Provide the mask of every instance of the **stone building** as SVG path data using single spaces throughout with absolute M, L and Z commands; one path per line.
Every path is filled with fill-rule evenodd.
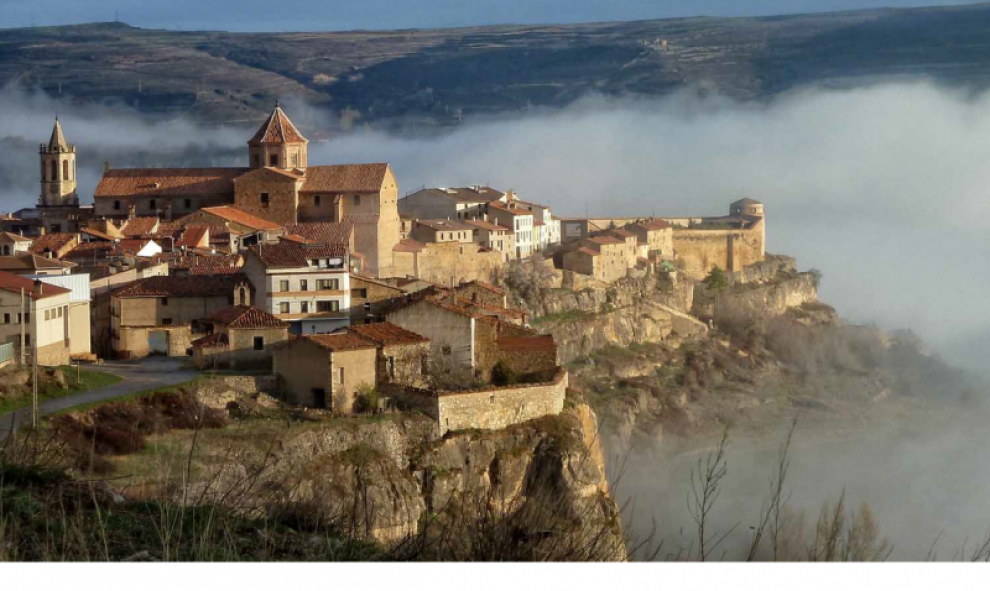
M 29 252 L 32 244 L 32 239 L 9 232 L 0 232 L 0 256 L 12 256 Z
M 274 349 L 274 371 L 279 379 L 280 389 L 286 402 L 306 407 L 327 409 L 336 413 L 349 414 L 353 412 L 355 400 L 361 390 L 375 388 L 378 351 L 377 344 L 353 333 L 307 335 L 293 338 Z
M 74 263 L 29 253 L 24 253 L 6 257 L 0 257 L 0 271 L 21 275 L 70 275 L 76 267 Z
M 639 243 L 647 246 L 648 254 L 664 259 L 673 258 L 674 254 L 672 225 L 662 220 L 653 219 L 641 221 L 626 225 L 623 229 L 636 235 Z
M 506 202 L 506 193 L 485 186 L 475 186 L 460 188 L 423 188 L 398 200 L 398 209 L 400 214 L 412 219 L 441 219 L 464 220 L 481 218 L 483 206 L 493 201 Z
M 491 250 L 501 253 L 503 262 L 516 258 L 516 251 L 515 234 L 509 228 L 492 223 L 484 219 L 464 220 L 465 225 L 469 226 L 472 230 L 474 242 Z
M 181 277 L 156 276 L 138 280 L 112 292 L 110 300 L 111 326 L 111 348 L 116 357 L 126 359 L 138 358 L 156 354 L 172 356 L 184 356 L 190 353 L 190 343 L 201 335 L 198 320 L 234 305 L 252 305 L 252 287 L 243 274 L 229 275 L 205 275 Z
M 170 219 L 189 215 L 204 208 L 233 205 L 243 212 L 279 226 L 307 222 L 339 223 L 349 219 L 355 226 L 356 249 L 366 260 L 365 272 L 380 277 L 393 275 L 392 251 L 399 240 L 400 225 L 397 206 L 398 186 L 394 175 L 387 163 L 310 166 L 308 160 L 308 142 L 277 104 L 275 109 L 248 144 L 248 168 L 152 169 L 107 169 L 94 194 L 96 215 L 119 218 L 137 215 L 153 215 Z
M 350 317 L 350 275 L 347 250 L 343 245 L 303 244 L 287 241 L 274 244 L 259 244 L 246 251 L 243 271 L 257 291 L 257 306 L 291 324 L 290 333 L 295 334 L 328 333 L 348 325 Z
M 198 368 L 223 367 L 235 369 L 270 369 L 274 346 L 287 341 L 289 324 L 253 306 L 241 305 L 218 311 L 200 320 L 201 326 L 206 326 L 207 335 L 191 342 L 194 362 Z
M 458 221 L 443 219 L 427 220 L 419 219 L 414 222 L 409 237 L 421 243 L 441 243 L 452 242 L 467 243 L 474 242 L 474 228 L 466 223 Z
M 376 386 L 397 385 L 424 387 L 427 382 L 429 365 L 430 343 L 427 338 L 387 322 L 349 326 L 347 331 L 376 344 L 378 353 L 376 364 Z
M 70 363 L 71 353 L 72 325 L 70 321 L 71 290 L 9 273 L 0 272 L 0 342 L 13 343 L 19 357 L 22 349 L 27 349 L 24 356 L 29 360 L 32 354 L 37 353 L 39 364 L 49 366 L 64 365 Z
M 41 164 L 41 195 L 39 201 L 39 207 L 79 207 L 79 201 L 77 191 L 76 164 L 76 146 L 66 142 L 60 122 L 56 116 L 54 127 L 48 145 L 42 144 L 39 149 Z
M 475 243 L 422 243 L 408 238 L 400 243 L 393 249 L 396 275 L 418 278 L 428 282 L 446 285 L 455 285 L 461 282 L 473 280 L 490 281 L 503 263 L 503 254 Z
M 629 246 L 625 241 L 609 236 L 598 236 L 582 240 L 576 243 L 562 254 L 562 269 L 590 276 L 599 281 L 610 283 L 626 276 L 629 268 L 628 254 Z
M 401 288 L 355 273 L 350 273 L 350 321 L 352 325 L 373 322 L 381 318 L 381 314 L 396 300 L 404 297 L 405 293 Z

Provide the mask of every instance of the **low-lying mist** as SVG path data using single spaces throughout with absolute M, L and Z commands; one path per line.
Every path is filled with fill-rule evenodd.
M 734 199 L 747 196 L 766 202 L 769 220 L 768 250 L 797 256 L 802 266 L 819 268 L 825 275 L 821 296 L 852 321 L 913 329 L 955 362 L 983 370 L 982 352 L 990 341 L 990 310 L 982 305 L 989 281 L 980 270 L 990 254 L 986 209 L 990 184 L 990 96 L 951 91 L 921 82 L 838 90 L 811 89 L 783 96 L 765 104 L 746 104 L 685 92 L 663 100 L 588 98 L 566 108 L 471 122 L 449 133 L 401 137 L 361 129 L 311 146 L 311 163 L 390 161 L 405 192 L 424 185 L 447 186 L 481 183 L 516 190 L 523 198 L 550 203 L 561 216 L 722 214 Z M 116 166 L 228 166 L 246 163 L 245 142 L 254 130 L 205 127 L 185 120 L 153 121 L 126 110 L 103 107 L 81 108 L 62 105 L 61 116 L 69 142 L 78 143 L 82 201 L 89 201 L 105 160 Z M 3 158 L 0 164 L 3 210 L 31 205 L 37 196 L 37 144 L 47 140 L 57 103 L 42 95 L 7 89 L 2 95 Z M 286 109 L 306 134 L 330 127 L 333 115 L 290 103 Z
M 990 254 L 990 95 L 962 93 L 919 82 L 841 90 L 809 89 L 756 105 L 686 92 L 661 100 L 587 98 L 567 108 L 478 120 L 441 134 L 396 136 L 362 128 L 309 147 L 311 164 L 389 161 L 405 192 L 425 186 L 456 186 L 481 183 L 517 191 L 523 199 L 549 203 L 560 216 L 715 215 L 726 213 L 730 202 L 747 195 L 765 202 L 768 214 L 768 250 L 797 257 L 802 268 L 819 268 L 825 275 L 820 296 L 851 321 L 914 330 L 950 362 L 983 372 L 990 338 L 990 310 L 984 304 L 989 285 L 984 269 Z M 853 507 L 864 500 L 872 504 L 884 532 L 896 543 L 894 557 L 921 559 L 941 530 L 952 536 L 942 552 L 952 554 L 966 536 L 980 536 L 990 525 L 983 473 L 986 458 L 982 422 L 975 419 L 951 434 L 937 435 L 911 424 L 882 426 L 854 438 L 802 441 L 800 429 L 794 451 L 794 503 L 814 518 L 822 500 L 834 499 L 845 489 Z M 207 128 L 188 121 L 150 121 L 122 108 L 67 106 L 59 108 L 68 141 L 79 146 L 80 198 L 89 203 L 105 159 L 115 166 L 233 166 L 246 164 L 245 143 L 254 129 Z M 0 210 L 32 206 L 37 196 L 37 144 L 47 141 L 57 103 L 43 95 L 8 89 L 0 97 L 6 107 L 0 111 Z M 623 493 L 637 497 L 640 513 L 657 515 L 668 543 L 675 544 L 689 522 L 684 503 L 691 457 L 667 462 L 636 462 Z M 777 442 L 741 445 L 732 450 L 721 527 L 742 523 L 758 512 Z M 334 115 L 289 102 L 287 111 L 305 135 L 332 128 Z

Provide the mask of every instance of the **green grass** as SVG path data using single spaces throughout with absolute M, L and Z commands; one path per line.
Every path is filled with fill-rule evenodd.
M 76 383 L 76 368 L 72 366 L 59 366 L 58 368 L 65 376 L 69 386 L 65 388 L 54 387 L 54 384 L 49 384 L 39 392 L 39 402 L 43 402 L 64 397 L 75 394 L 111 386 L 123 380 L 114 374 L 82 369 L 79 370 L 80 383 Z M 32 397 L 29 393 L 24 396 L 0 402 L 0 415 L 29 406 L 32 402 Z
M 156 393 L 176 392 L 184 388 L 190 387 L 211 380 L 213 376 L 206 374 L 199 374 L 193 379 L 173 385 L 148 389 L 124 395 L 110 399 L 83 404 L 59 410 L 50 416 L 55 416 L 72 412 L 78 412 L 92 409 L 103 404 L 135 400 Z

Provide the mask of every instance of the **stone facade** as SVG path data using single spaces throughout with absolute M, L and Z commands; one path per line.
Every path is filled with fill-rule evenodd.
M 349 414 L 354 412 L 355 399 L 362 388 L 374 388 L 376 383 L 377 348 L 370 344 L 365 348 L 341 351 L 329 351 L 306 337 L 294 339 L 274 350 L 274 370 L 280 378 L 283 395 L 288 402 L 302 406 L 331 409 L 334 413 Z
M 503 254 L 474 244 L 444 243 L 432 243 L 424 245 L 417 252 L 397 252 L 395 259 L 397 275 L 415 277 L 438 284 L 448 285 L 477 280 L 484 281 L 491 281 L 497 270 L 501 268 L 503 261 Z
M 729 272 L 736 272 L 751 264 L 759 262 L 765 259 L 764 230 L 765 222 L 761 220 L 755 228 L 726 230 L 716 229 L 690 229 L 674 228 L 673 233 L 673 243 L 677 258 L 682 264 L 682 270 L 685 275 L 697 279 L 704 278 L 715 265 Z
M 254 216 L 270 221 L 283 226 L 298 223 L 299 192 L 303 184 L 304 175 L 270 168 L 259 168 L 234 179 L 235 193 L 235 207 Z

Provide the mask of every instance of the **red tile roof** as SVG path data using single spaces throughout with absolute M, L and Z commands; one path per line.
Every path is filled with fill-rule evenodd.
M 404 239 L 397 243 L 395 247 L 393 247 L 393 252 L 419 252 L 426 248 L 424 244 L 412 239 Z
M 268 143 L 304 143 L 308 142 L 284 113 L 280 106 L 276 105 L 272 113 L 253 137 L 248 141 L 249 145 L 256 145 Z
M 200 209 L 202 211 L 228 221 L 252 228 L 254 230 L 277 230 L 281 228 L 278 224 L 255 216 L 231 206 L 217 206 Z
M 64 248 L 73 241 L 79 238 L 77 234 L 65 233 L 53 233 L 40 236 L 35 239 L 29 248 L 29 252 L 40 255 L 49 252 L 57 254 L 60 250 Z
M 128 284 L 113 292 L 114 296 L 120 298 L 163 297 L 194 297 L 228 295 L 233 295 L 236 288 L 247 281 L 243 274 L 232 275 L 207 275 L 182 277 L 160 276 L 145 278 Z
M 371 164 L 354 164 L 323 166 L 311 166 L 306 169 L 306 178 L 300 192 L 309 194 L 322 193 L 336 194 L 351 193 L 377 193 L 382 189 L 388 169 L 388 163 L 373 163 Z
M 48 284 L 47 284 L 10 273 L 0 271 L 0 290 L 15 293 L 19 295 L 23 288 L 25 296 L 35 300 L 42 299 L 68 293 L 72 290 Z
M 79 244 L 63 256 L 63 260 L 82 261 L 82 262 L 91 261 L 95 259 L 105 257 L 117 247 L 115 241 L 94 241 L 92 242 L 84 242 Z
M 250 247 L 249 252 L 258 257 L 266 268 L 293 268 L 308 267 L 313 259 L 338 258 L 346 256 L 347 250 L 345 246 L 337 244 L 327 245 L 322 244 L 302 245 L 292 242 L 283 241 L 275 244 L 261 244 Z
M 24 237 L 10 232 L 0 232 L 0 237 L 6 238 L 14 242 L 32 242 L 31 238 Z
M 338 333 L 329 335 L 310 335 L 299 337 L 315 344 L 327 350 L 334 352 L 368 349 L 376 349 L 377 345 L 373 342 L 351 333 Z
M 669 223 L 663 220 L 646 220 L 629 225 L 635 227 L 640 227 L 646 230 L 651 231 L 660 230 L 672 227 Z
M 415 344 L 429 342 L 428 338 L 400 327 L 388 322 L 382 322 L 373 324 L 353 325 L 347 328 L 347 330 L 359 336 L 374 342 L 381 346 L 402 345 Z
M 477 280 L 467 282 L 463 283 L 458 286 L 458 289 L 471 286 L 476 286 L 486 290 L 493 293 L 500 295 L 505 295 L 507 292 L 503 289 L 492 284 Z
M 188 271 L 190 275 L 214 275 L 231 274 L 239 272 L 242 262 L 242 258 L 239 254 L 227 255 L 208 255 L 186 254 L 178 252 L 171 253 L 160 253 L 151 258 L 155 264 L 167 263 L 171 269 Z
M 104 174 L 94 193 L 95 199 L 143 196 L 212 196 L 223 195 L 233 197 L 234 193 L 233 179 L 251 170 L 246 168 L 150 168 L 148 169 L 113 169 Z
M 194 226 L 186 229 L 182 234 L 181 238 L 174 243 L 176 247 L 183 247 L 191 248 L 200 246 L 209 233 L 209 226 Z M 206 240 L 207 244 L 210 241 Z
M 0 270 L 17 271 L 33 271 L 47 269 L 56 269 L 74 267 L 74 264 L 56 259 L 51 259 L 31 253 L 22 253 L 17 255 L 0 257 Z
M 127 221 L 121 229 L 121 233 L 126 237 L 141 237 L 154 233 L 158 227 L 160 222 L 159 218 L 155 217 L 138 217 Z
M 350 244 L 353 233 L 353 223 L 345 221 L 340 223 L 327 223 L 323 222 L 292 224 L 285 227 L 286 231 L 290 234 L 296 235 L 310 242 L 321 244 L 338 244 L 347 246 Z
M 266 312 L 255 307 L 240 305 L 219 311 L 203 319 L 207 323 L 224 325 L 231 329 L 285 328 L 289 328 L 289 324 Z
M 99 239 L 103 241 L 113 241 L 115 238 L 105 233 L 95 230 L 87 228 L 82 228 L 80 232 Z

